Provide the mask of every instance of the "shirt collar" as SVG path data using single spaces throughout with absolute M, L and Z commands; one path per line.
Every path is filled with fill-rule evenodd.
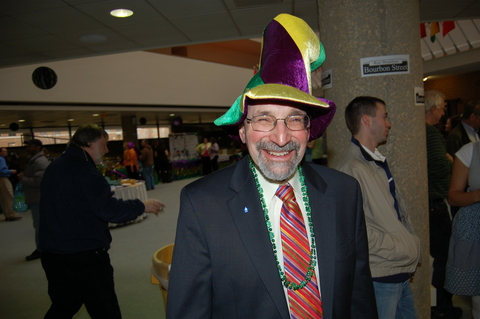
M 351 139 L 352 143 L 353 143 L 359 147 L 362 154 L 366 160 L 371 161 L 378 161 L 385 162 L 386 158 L 386 157 L 379 152 L 377 148 L 375 148 L 375 152 L 371 152 L 368 148 L 361 144 L 358 140 L 353 137 Z
M 293 187 L 295 195 L 298 199 L 301 189 L 301 185 L 298 171 L 297 169 L 295 173 L 289 180 L 284 183 L 275 183 L 267 180 L 261 172 L 255 167 L 260 185 L 263 190 L 263 195 L 267 203 L 270 200 L 274 197 L 279 186 L 283 185 L 290 182 L 291 187 Z
M 469 139 L 473 142 L 478 141 L 477 136 L 478 136 L 477 133 L 474 128 L 462 121 L 461 123 L 465 129 L 466 132 L 469 137 Z

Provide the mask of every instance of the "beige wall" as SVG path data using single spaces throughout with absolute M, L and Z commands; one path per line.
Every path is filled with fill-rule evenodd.
M 207 62 L 141 51 L 140 52 L 126 53 L 32 65 L 0 69 L 0 101 L 68 102 L 79 103 L 104 103 L 137 104 L 215 106 L 230 106 L 235 99 L 240 95 L 244 87 L 253 74 L 252 70 Z M 41 90 L 32 83 L 32 73 L 38 66 L 47 66 L 56 72 L 58 79 L 57 85 L 49 90 Z

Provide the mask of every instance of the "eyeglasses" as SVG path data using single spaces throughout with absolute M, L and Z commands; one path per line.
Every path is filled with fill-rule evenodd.
M 283 119 L 279 118 L 269 115 L 260 115 L 250 118 L 246 118 L 247 121 L 250 122 L 251 126 L 254 131 L 267 132 L 273 130 L 276 126 L 278 120 L 283 120 L 288 129 L 292 131 L 299 131 L 304 130 L 310 127 L 310 120 L 309 116 L 305 115 L 290 115 Z

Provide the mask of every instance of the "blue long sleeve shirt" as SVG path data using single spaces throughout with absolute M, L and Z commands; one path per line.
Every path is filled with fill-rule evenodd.
M 6 163 L 6 161 L 4 157 L 0 156 L 0 177 L 10 177 L 11 173 L 9 168 L 8 167 Z

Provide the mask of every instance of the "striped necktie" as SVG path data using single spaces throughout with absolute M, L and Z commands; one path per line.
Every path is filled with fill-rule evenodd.
M 281 210 L 281 219 L 280 223 L 285 274 L 288 281 L 292 282 L 298 285 L 305 279 L 310 261 L 310 248 L 304 222 L 303 216 L 300 208 L 296 200 L 294 192 L 290 184 L 286 184 L 277 189 L 276 194 L 283 202 Z M 322 304 L 319 292 L 315 271 L 310 281 L 306 286 L 298 290 L 288 289 L 288 295 L 291 318 L 315 318 L 319 319 L 323 318 Z

